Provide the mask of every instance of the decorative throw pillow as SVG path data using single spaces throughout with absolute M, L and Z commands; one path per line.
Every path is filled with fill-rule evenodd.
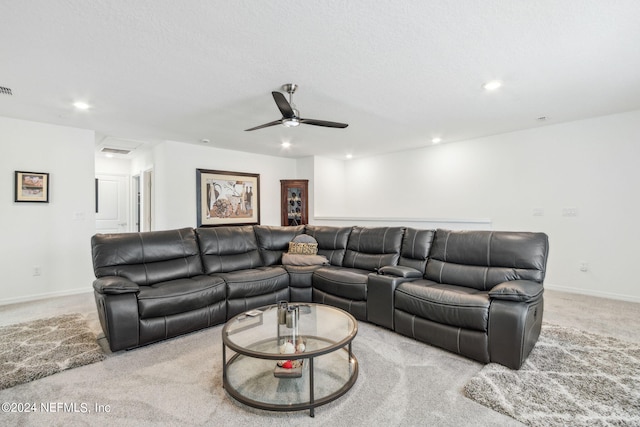
M 299 234 L 292 239 L 293 242 L 304 243 L 317 243 L 316 239 L 312 236 L 307 234 Z
M 307 234 L 299 234 L 289 243 L 289 247 L 288 252 L 292 254 L 316 255 L 318 251 L 316 239 L 312 236 Z
M 291 254 L 314 255 L 318 253 L 317 243 L 301 243 L 292 241 L 289 244 L 288 252 Z
M 327 265 L 330 263 L 326 257 L 319 255 L 304 255 L 300 254 L 284 253 L 282 257 L 282 264 L 285 265 L 306 266 L 313 265 Z

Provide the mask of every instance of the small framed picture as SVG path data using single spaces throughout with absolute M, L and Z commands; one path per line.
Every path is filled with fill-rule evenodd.
M 15 171 L 15 202 L 32 202 L 49 203 L 49 188 L 50 182 L 49 173 Z

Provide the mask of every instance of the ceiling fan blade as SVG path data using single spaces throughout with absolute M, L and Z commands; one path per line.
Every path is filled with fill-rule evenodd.
M 272 95 L 278 107 L 284 118 L 291 118 L 295 117 L 295 113 L 293 109 L 282 93 L 273 90 Z
M 299 119 L 300 123 L 308 124 L 318 126 L 328 127 L 335 128 L 344 128 L 348 127 L 348 124 L 336 122 L 326 121 L 322 120 L 308 119 L 301 118 Z
M 281 120 L 277 120 L 268 123 L 251 128 L 244 130 L 247 131 L 251 131 L 259 129 L 277 125 L 282 123 L 282 121 Z

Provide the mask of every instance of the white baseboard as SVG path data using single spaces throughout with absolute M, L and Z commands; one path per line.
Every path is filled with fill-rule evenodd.
M 598 297 L 625 301 L 629 302 L 640 303 L 640 297 L 631 295 L 620 294 L 600 291 L 594 290 L 586 290 L 582 288 L 577 288 L 557 285 L 549 284 L 545 283 L 544 286 L 546 289 L 564 292 Z
M 60 291 L 43 293 L 11 298 L 0 299 L 0 306 L 5 305 L 13 304 L 57 297 L 74 295 L 79 294 L 91 292 L 93 288 L 82 287 L 84 288 L 78 288 Z

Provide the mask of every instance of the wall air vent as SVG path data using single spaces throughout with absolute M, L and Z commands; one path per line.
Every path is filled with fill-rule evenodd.
M 125 155 L 130 153 L 131 151 L 132 150 L 121 149 L 111 148 L 105 147 L 103 148 L 102 148 L 101 152 L 105 153 L 118 154 Z
M 12 90 L 9 88 L 0 86 L 0 94 L 11 95 L 12 95 Z

